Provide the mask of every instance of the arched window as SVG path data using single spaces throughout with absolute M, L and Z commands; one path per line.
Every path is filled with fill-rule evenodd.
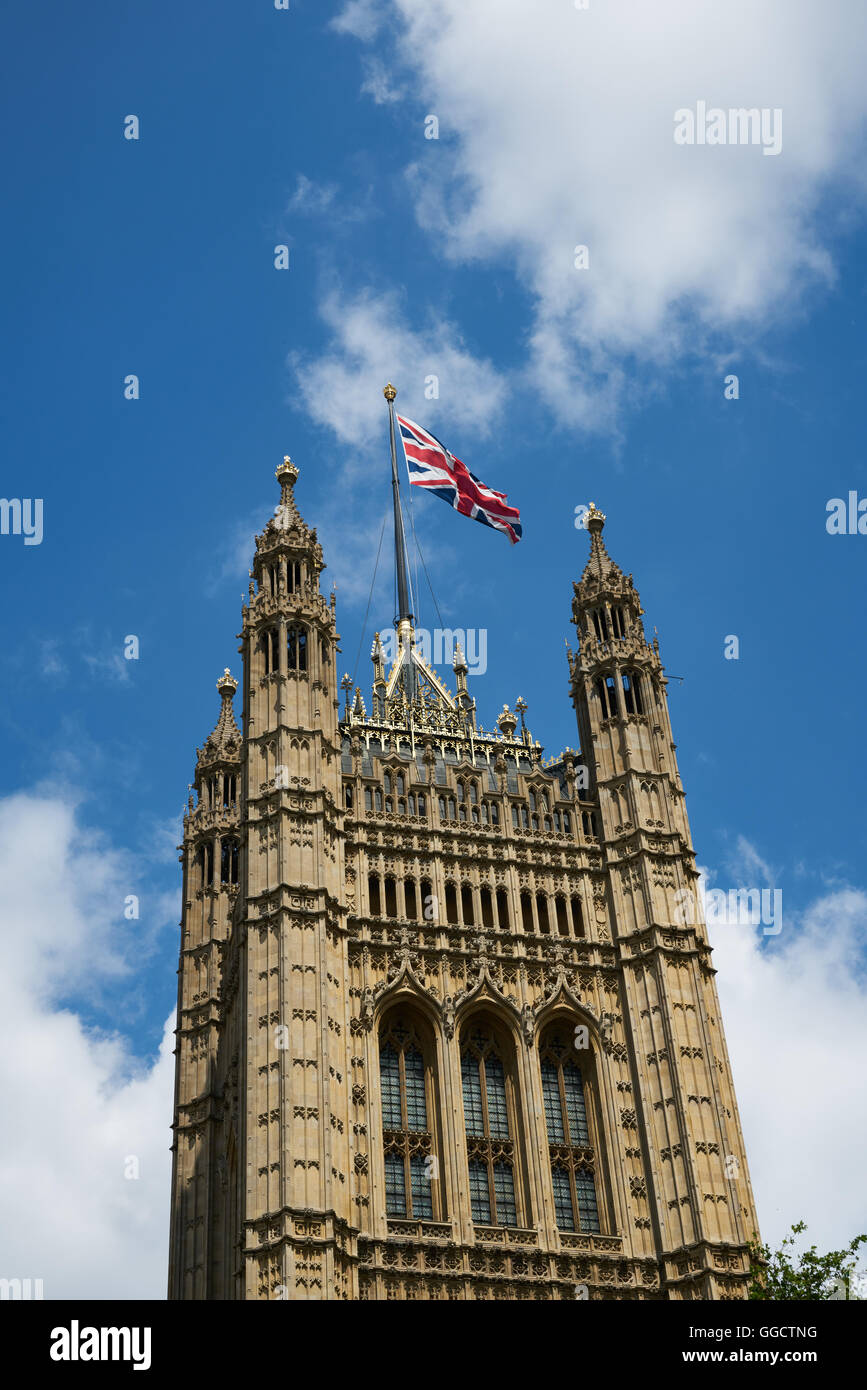
M 514 1129 L 506 1072 L 502 1053 L 491 1029 L 483 1022 L 473 1019 L 462 1042 L 461 1061 L 464 1117 L 467 1146 L 471 1211 L 473 1221 L 485 1225 L 518 1226 L 516 1191 L 515 1154 L 512 1136 Z
M 397 909 L 397 905 L 396 884 L 394 878 L 388 877 L 385 880 L 385 916 L 391 918 L 397 918 L 398 914 Z
M 353 790 L 350 784 L 344 784 L 345 804 L 348 810 L 353 808 Z
M 575 935 L 582 937 L 585 935 L 585 931 L 581 901 L 579 895 L 572 895 L 571 900 L 572 917 L 573 927 Z
M 497 889 L 496 894 L 496 901 L 498 924 L 501 929 L 506 930 L 510 928 L 510 919 L 508 894 L 505 889 Z
M 459 924 L 456 886 L 452 883 L 446 883 L 446 919 L 449 924 Z
M 380 1071 L 383 1123 L 386 1212 L 391 1217 L 434 1220 L 434 1197 L 431 1180 L 436 1174 L 431 1118 L 433 1112 L 432 1071 L 426 1067 L 422 1042 L 410 1018 L 394 1014 L 384 1024 L 380 1036 Z
M 524 931 L 530 933 L 534 932 L 534 924 L 532 908 L 532 899 L 529 891 L 522 891 L 521 896 L 521 900 L 522 922 Z
M 239 845 L 237 840 L 233 838 L 223 838 L 220 842 L 220 880 L 222 885 L 237 885 L 239 877 Z
M 480 890 L 480 899 L 482 918 L 482 924 L 486 927 L 494 928 L 493 905 L 491 891 L 488 886 L 482 886 Z
M 596 684 L 597 695 L 601 706 L 601 714 L 603 719 L 616 717 L 618 713 L 614 676 L 609 675 L 597 679 Z
M 380 881 L 378 875 L 370 874 L 368 881 L 368 888 L 370 908 L 370 912 L 372 916 L 381 916 L 381 902 Z
M 279 635 L 276 628 L 264 629 L 261 635 L 261 641 L 263 653 L 265 674 L 276 673 L 279 669 L 279 660 L 278 649 Z
M 287 659 L 289 672 L 305 672 L 307 668 L 307 634 L 304 628 L 292 626 L 287 630 Z
M 581 1069 L 574 1060 L 568 1044 L 568 1030 L 553 1029 L 540 1047 L 540 1065 L 556 1219 L 560 1230 L 600 1232 L 596 1187 L 596 1157 L 591 1142 Z
M 213 843 L 209 841 L 201 845 L 198 852 L 200 866 L 202 873 L 202 885 L 208 887 L 213 885 L 214 867 L 214 852 Z
M 561 896 L 557 896 L 556 901 L 556 918 L 559 935 L 564 937 L 569 935 L 569 926 L 565 899 Z
M 416 887 L 413 879 L 407 878 L 404 882 L 405 912 L 408 920 L 416 920 L 418 916 L 416 897 Z
M 420 885 L 420 893 L 422 914 L 425 921 L 434 921 L 436 917 L 436 905 L 430 880 L 426 879 L 422 879 Z
M 643 702 L 641 692 L 640 678 L 636 672 L 622 674 L 622 683 L 625 707 L 627 714 L 643 714 Z

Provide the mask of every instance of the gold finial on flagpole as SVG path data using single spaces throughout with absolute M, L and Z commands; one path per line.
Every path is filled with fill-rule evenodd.
M 383 395 L 390 404 L 395 400 L 397 393 L 393 385 L 389 382 L 383 390 Z

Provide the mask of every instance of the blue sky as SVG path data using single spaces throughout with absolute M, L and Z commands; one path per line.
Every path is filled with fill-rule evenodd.
M 745 971 L 777 952 L 775 1017 L 790 1013 L 785 958 L 844 922 L 846 985 L 863 989 L 865 893 L 863 592 L 867 536 L 828 536 L 827 500 L 867 489 L 864 430 L 863 14 L 853 2 L 820 19 L 806 3 L 693 7 L 614 4 L 581 14 L 544 0 L 545 22 L 528 32 L 522 4 L 393 3 L 189 4 L 116 5 L 97 0 L 86 7 L 8 9 L 4 179 L 3 496 L 44 499 L 43 544 L 0 536 L 6 686 L 0 721 L 0 764 L 12 838 L 55 812 L 82 948 L 35 997 L 48 1018 L 77 1018 L 82 1048 L 100 1038 L 116 1050 L 103 1078 L 110 1091 L 147 1078 L 174 1001 L 179 903 L 178 822 L 196 752 L 217 719 L 216 678 L 226 664 L 239 675 L 236 636 L 253 539 L 278 499 L 273 471 L 285 452 L 299 465 L 298 505 L 320 532 L 337 596 L 344 669 L 353 671 L 389 482 L 384 380 L 395 381 L 401 406 L 521 509 L 525 538 L 517 548 L 427 497 L 414 500 L 415 523 L 446 624 L 487 630 L 488 672 L 470 681 L 485 726 L 521 694 L 531 730 L 551 754 L 578 741 L 563 660 L 572 590 L 588 551 L 574 508 L 592 499 L 607 513 L 608 550 L 634 576 L 669 672 L 671 712 L 698 859 L 720 887 L 770 883 L 784 890 L 785 933 L 738 958 Z M 702 99 L 784 108 L 783 150 L 676 148 L 670 113 Z M 356 678 L 367 691 L 371 632 L 392 619 L 391 575 L 378 582 Z M 9 862 L 31 866 L 18 932 L 39 908 L 40 854 L 28 841 Z M 851 1204 L 814 1219 L 834 1239 L 864 1218 Z M 809 1216 L 810 1175 L 792 1192 L 791 1220 Z M 738 1085 L 751 1063 L 726 1014 Z M 43 941 L 49 956 L 64 928 L 62 894 Z M 830 966 L 824 1003 L 832 1019 L 842 1002 Z M 123 921 L 124 894 L 140 894 L 141 920 Z M 571 266 L 575 244 L 590 245 L 590 271 Z M 141 378 L 140 400 L 123 399 L 127 373 Z M 140 660 L 122 659 L 127 634 L 140 637 Z M 290 247 L 290 270 L 274 269 L 274 246 Z M 724 399 L 725 374 L 739 375 L 740 399 Z M 123 139 L 126 115 L 140 117 L 140 140 Z M 729 633 L 741 641 L 737 662 L 722 655 Z M 428 114 L 439 116 L 440 139 L 423 137 Z M 429 373 L 440 377 L 439 399 L 424 398 Z M 834 1056 L 842 1097 L 847 1062 Z M 435 623 L 424 591 L 420 618 Z

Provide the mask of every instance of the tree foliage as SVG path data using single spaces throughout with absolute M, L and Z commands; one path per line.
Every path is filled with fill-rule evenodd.
M 863 1293 L 856 1290 L 854 1277 L 859 1247 L 867 1241 L 867 1235 L 856 1236 L 845 1249 L 832 1251 L 819 1255 L 814 1245 L 798 1254 L 793 1250 L 798 1238 L 807 1228 L 806 1223 L 802 1221 L 793 1225 L 789 1234 L 784 1237 L 778 1250 L 773 1251 L 755 1237 L 749 1244 L 751 1277 L 749 1295 L 750 1300 L 765 1300 L 826 1301 L 832 1299 L 863 1298 Z

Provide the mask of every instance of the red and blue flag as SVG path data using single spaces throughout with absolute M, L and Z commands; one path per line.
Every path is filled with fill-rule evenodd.
M 460 513 L 507 534 L 512 544 L 518 543 L 522 535 L 519 510 L 508 505 L 506 494 L 495 491 L 483 483 L 433 435 L 411 420 L 397 415 L 411 483 L 427 490 L 446 501 Z

